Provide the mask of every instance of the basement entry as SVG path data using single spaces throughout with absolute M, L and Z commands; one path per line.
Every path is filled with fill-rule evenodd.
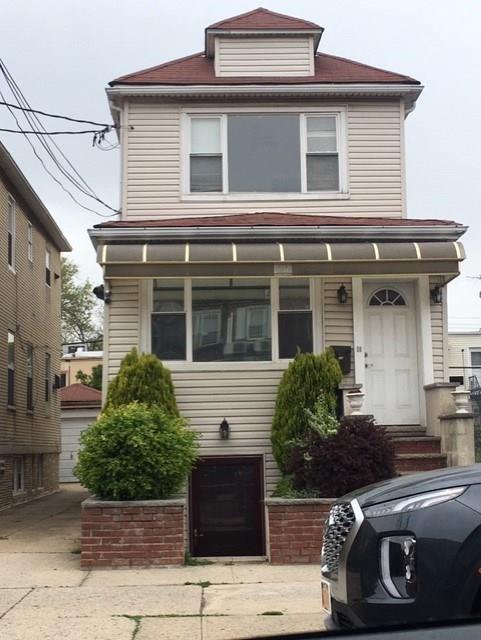
M 262 457 L 243 456 L 241 457 L 210 457 L 199 460 L 191 476 L 190 498 L 191 546 L 192 554 L 197 557 L 250 556 L 263 556 L 265 552 Z

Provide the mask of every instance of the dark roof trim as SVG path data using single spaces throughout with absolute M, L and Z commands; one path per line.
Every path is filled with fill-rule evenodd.
M 52 216 L 49 212 L 12 157 L 3 144 L 0 141 L 0 172 L 4 174 L 14 189 L 13 197 L 23 201 L 28 209 L 28 213 L 32 214 L 33 218 L 47 235 L 52 243 L 59 251 L 68 252 L 72 250 L 72 248 Z

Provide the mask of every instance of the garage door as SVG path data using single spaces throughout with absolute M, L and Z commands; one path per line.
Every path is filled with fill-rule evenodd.
M 64 417 L 64 412 L 62 412 L 62 420 L 61 424 L 62 434 L 62 448 L 60 456 L 59 481 L 64 483 L 77 482 L 79 480 L 74 476 L 73 470 L 77 462 L 78 456 L 80 434 L 95 420 L 95 415 L 90 415 L 83 417 Z

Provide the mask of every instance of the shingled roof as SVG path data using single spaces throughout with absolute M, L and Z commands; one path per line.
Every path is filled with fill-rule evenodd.
M 128 229 L 143 228 L 169 228 L 240 227 L 252 227 L 325 226 L 359 226 L 372 227 L 376 226 L 393 227 L 462 227 L 459 223 L 444 220 L 373 217 L 323 216 L 269 212 L 208 216 L 203 216 L 149 220 L 119 221 L 108 221 L 95 225 L 95 228 L 124 228 Z
M 62 388 L 59 391 L 62 410 L 63 409 L 88 408 L 100 408 L 102 395 L 101 391 L 80 383 L 76 383 Z
M 217 85 L 328 84 L 421 84 L 411 77 L 382 69 L 344 58 L 323 53 L 316 53 L 314 59 L 314 74 L 310 76 L 291 76 L 273 77 L 269 76 L 241 77 L 216 76 L 214 60 L 209 53 L 212 48 L 207 42 L 219 31 L 298 31 L 315 32 L 315 45 L 319 41 L 323 28 L 312 22 L 273 12 L 263 8 L 259 8 L 252 11 L 220 21 L 206 28 L 206 50 L 119 77 L 110 82 L 110 86 L 127 85 Z
M 225 30 L 247 30 L 251 29 L 258 30 L 277 30 L 281 29 L 294 30 L 310 30 L 308 31 L 323 29 L 318 24 L 283 14 L 271 11 L 262 7 L 260 7 L 251 11 L 243 13 L 233 17 L 222 20 L 207 27 L 207 31 L 216 29 Z

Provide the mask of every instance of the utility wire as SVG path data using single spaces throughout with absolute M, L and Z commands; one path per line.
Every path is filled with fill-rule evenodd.
M 0 70 L 3 74 L 8 86 L 14 97 L 22 108 L 20 110 L 31 127 L 39 142 L 49 156 L 56 167 L 73 185 L 85 195 L 95 200 L 107 208 L 114 212 L 114 214 L 102 214 L 80 203 L 75 197 L 48 169 L 28 137 L 29 134 L 23 130 L 11 106 L 11 103 L 7 102 L 4 95 L 0 92 L 0 96 L 2 100 L 1 104 L 4 104 L 10 112 L 20 130 L 30 145 L 35 155 L 51 178 L 69 195 L 74 202 L 84 209 L 103 217 L 109 217 L 119 212 L 103 201 L 97 196 L 92 188 L 82 177 L 55 142 L 50 136 L 54 133 L 47 133 L 43 124 L 36 114 L 37 110 L 33 110 L 19 87 L 9 72 L 2 60 L 0 58 Z M 55 147 L 80 180 L 77 180 L 59 161 L 54 152 L 49 145 L 48 140 Z M 36 125 L 44 131 L 38 131 Z M 99 131 L 94 133 L 99 136 Z M 108 126 L 113 128 L 112 124 Z
M 99 123 L 94 121 L 88 120 L 79 119 L 71 117 L 54 114 L 31 108 L 24 107 L 3 101 L 0 101 L 0 105 L 2 105 L 13 109 L 20 110 L 25 112 L 37 114 L 53 118 L 61 119 L 77 123 L 85 124 L 89 124 L 100 127 L 105 128 L 109 127 L 116 128 L 116 125 L 111 125 L 104 123 Z
M 24 130 L 19 129 L 19 130 L 4 128 L 0 128 L 0 131 L 12 133 L 19 133 L 25 135 L 47 136 L 56 135 L 72 135 L 95 134 L 107 133 L 111 130 L 109 128 L 101 130 L 92 130 L 70 131 L 48 131 Z

